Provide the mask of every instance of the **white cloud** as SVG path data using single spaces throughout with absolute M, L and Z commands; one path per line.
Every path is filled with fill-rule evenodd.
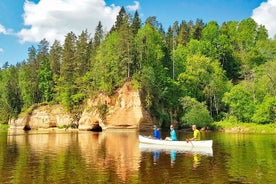
M 0 34 L 6 34 L 6 30 L 4 26 L 0 24 Z
M 0 48 L 0 54 L 4 52 L 3 48 Z
M 134 1 L 134 5 L 130 5 L 126 7 L 128 11 L 133 11 L 133 12 L 139 9 L 140 7 L 140 5 L 138 1 Z
M 268 31 L 270 39 L 271 38 L 273 38 L 276 34 L 276 23 L 275 19 L 276 15 L 276 1 L 274 0 L 268 0 L 267 2 L 263 2 L 260 6 L 253 10 L 253 13 L 252 18 L 259 24 L 261 24 L 265 26 Z
M 66 34 L 72 31 L 78 36 L 83 30 L 87 29 L 90 34 L 94 35 L 95 29 L 99 22 L 101 22 L 105 30 L 109 30 L 113 25 L 116 20 L 117 15 L 121 7 L 113 5 L 107 6 L 104 0 L 41 0 L 36 4 L 27 0 L 26 0 L 24 6 L 24 13 L 23 15 L 25 28 L 21 30 L 18 34 L 19 38 L 22 43 L 27 42 L 39 42 L 44 38 L 51 43 L 56 39 L 63 42 Z
M 2 25 L 0 23 L 0 34 L 8 35 L 12 34 L 12 30 L 8 29 L 7 29 Z

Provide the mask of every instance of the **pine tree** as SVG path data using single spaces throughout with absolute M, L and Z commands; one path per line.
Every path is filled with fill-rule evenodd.
M 132 21 L 131 28 L 133 35 L 135 35 L 139 32 L 138 31 L 141 27 L 141 18 L 140 20 L 139 15 L 137 11 L 135 11 L 134 17 Z
M 74 86 L 74 82 L 75 80 L 74 75 L 76 64 L 76 60 L 75 56 L 76 50 L 76 36 L 73 32 L 69 32 L 66 36 L 63 48 L 62 55 L 62 62 L 61 66 L 59 83 L 56 89 L 58 93 L 57 95 L 58 101 L 60 101 L 64 106 L 67 110 L 71 110 L 73 107 L 74 103 L 72 99 L 72 95 L 76 93 L 76 87 Z
M 41 93 L 42 98 L 41 96 L 43 102 L 50 102 L 52 99 L 52 90 L 54 86 L 53 85 L 53 79 L 52 72 L 50 67 L 50 63 L 48 59 L 49 58 L 45 58 L 43 62 L 41 64 L 38 74 L 39 86 L 38 86 Z
M 60 68 L 62 56 L 61 57 L 62 51 L 62 47 L 59 41 L 55 40 L 51 47 L 49 54 L 49 59 L 50 65 L 52 72 L 55 85 L 57 82 L 58 77 L 59 79 L 60 73 Z

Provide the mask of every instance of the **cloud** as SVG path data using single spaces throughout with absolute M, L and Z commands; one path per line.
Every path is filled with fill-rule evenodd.
M 7 29 L 2 25 L 0 23 L 0 34 L 9 35 L 13 34 L 12 33 L 12 30 L 8 29 Z
M 265 26 L 268 31 L 269 37 L 272 38 L 276 35 L 276 23 L 275 19 L 276 15 L 276 1 L 274 0 L 268 0 L 267 2 L 263 2 L 260 6 L 253 10 L 253 14 L 252 17 L 257 23 Z
M 97 25 L 101 20 L 104 30 L 108 30 L 113 26 L 116 19 L 118 13 L 121 7 L 114 5 L 107 6 L 104 0 L 41 0 L 36 4 L 30 1 L 26 0 L 24 6 L 24 12 L 23 16 L 25 28 L 22 29 L 18 34 L 21 43 L 28 42 L 39 42 L 44 38 L 51 43 L 55 40 L 64 41 L 65 35 L 71 31 L 78 35 L 83 31 L 87 29 L 89 33 L 93 36 Z
M 6 30 L 4 26 L 0 24 L 0 34 L 6 34 Z
M 3 48 L 0 48 L 0 54 L 4 52 Z
M 128 11 L 133 11 L 133 12 L 139 9 L 140 7 L 140 5 L 138 1 L 134 1 L 134 5 L 130 5 L 126 7 Z

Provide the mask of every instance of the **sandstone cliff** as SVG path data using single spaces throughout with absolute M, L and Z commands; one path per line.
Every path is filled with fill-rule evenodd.
M 18 119 L 14 120 L 14 119 L 9 122 L 10 128 L 15 128 L 22 129 L 26 128 L 26 129 L 30 128 L 32 129 L 43 128 L 60 127 L 67 126 L 73 121 L 72 116 L 63 109 L 61 105 L 41 105 L 33 109 L 32 112 L 23 114 L 20 115 Z
M 153 124 L 150 114 L 146 111 L 144 109 L 142 106 L 140 94 L 138 90 L 134 90 L 130 83 L 126 83 L 123 87 L 118 90 L 113 96 L 108 96 L 103 94 L 99 94 L 97 98 L 88 101 L 87 106 L 83 113 L 79 122 L 79 129 L 83 129 L 85 130 L 89 129 L 95 125 L 95 124 L 99 124 L 103 129 L 114 128 L 130 128 L 143 129 L 147 128 Z M 106 112 L 100 112 L 102 108 L 106 108 Z
M 114 95 L 108 96 L 102 93 L 97 96 L 92 98 L 88 100 L 84 110 L 78 122 L 74 122 L 72 113 L 71 115 L 63 109 L 61 105 L 41 105 L 35 108 L 29 113 L 25 115 L 21 115 L 18 119 L 10 121 L 9 123 L 11 128 L 17 128 L 21 129 L 26 128 L 36 129 L 40 128 L 63 127 L 71 125 L 74 123 L 78 124 L 79 130 L 91 130 L 96 127 L 100 127 L 101 129 L 120 128 L 143 129 L 149 128 L 153 123 L 150 114 L 143 108 L 139 91 L 134 89 L 130 83 L 126 83 L 123 87 L 118 90 Z

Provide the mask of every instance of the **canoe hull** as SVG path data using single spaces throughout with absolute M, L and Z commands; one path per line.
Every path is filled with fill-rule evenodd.
M 188 147 L 192 148 L 191 147 L 199 148 L 200 147 L 207 147 L 211 148 L 213 143 L 213 141 L 211 140 L 192 141 L 187 142 L 185 141 L 169 141 L 153 139 L 149 138 L 139 135 L 139 142 L 142 143 L 158 145 L 175 146 Z
M 165 152 L 169 151 L 184 152 L 195 153 L 204 155 L 213 156 L 212 141 L 213 140 L 195 141 L 188 141 L 190 142 L 182 141 L 170 141 L 151 139 L 140 135 L 139 138 L 139 143 L 140 141 L 139 147 L 140 151 L 145 152 L 160 152 L 165 151 Z

